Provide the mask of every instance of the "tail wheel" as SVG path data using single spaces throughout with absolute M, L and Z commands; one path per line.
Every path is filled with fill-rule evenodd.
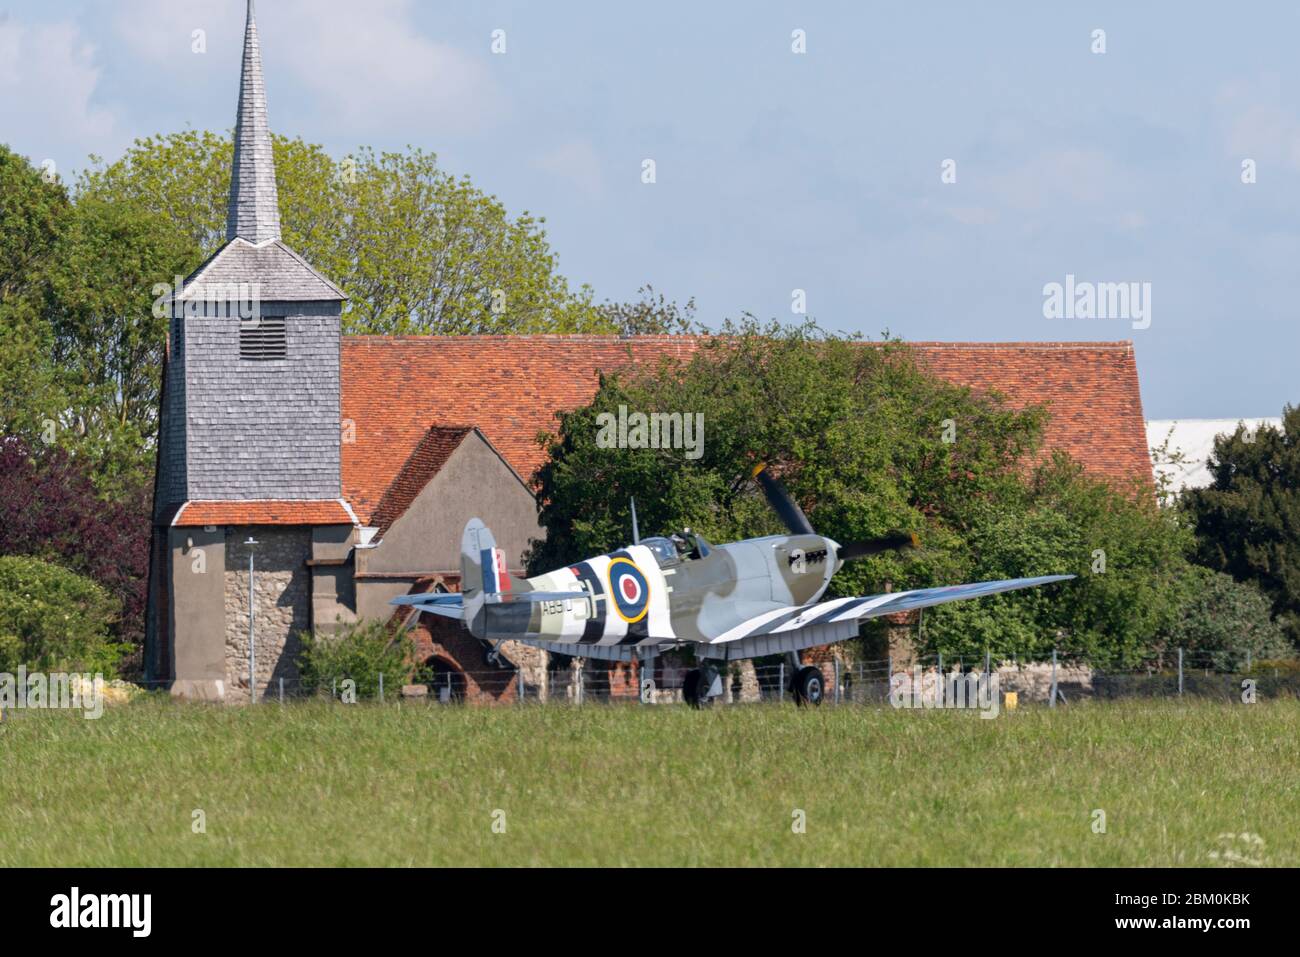
M 797 704 L 815 706 L 820 705 L 824 696 L 824 679 L 819 668 L 807 666 L 799 669 L 794 678 L 792 691 Z

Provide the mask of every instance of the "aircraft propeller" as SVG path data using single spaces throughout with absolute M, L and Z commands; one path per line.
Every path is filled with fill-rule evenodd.
M 889 551 L 908 549 L 921 547 L 919 537 L 916 533 L 898 532 L 872 539 L 841 545 L 837 553 L 840 561 L 850 561 L 871 556 Z
M 805 514 L 778 479 L 768 469 L 766 463 L 761 463 L 752 471 L 752 476 L 761 487 L 769 503 L 791 534 L 816 534 Z M 896 532 L 887 535 L 861 541 L 840 545 L 837 554 L 838 560 L 849 561 L 872 556 L 886 552 L 920 547 L 920 541 L 916 533 Z
M 769 503 L 785 525 L 792 534 L 816 534 L 805 514 L 781 483 L 768 470 L 766 463 L 761 463 L 752 471 L 752 476 L 761 487 Z

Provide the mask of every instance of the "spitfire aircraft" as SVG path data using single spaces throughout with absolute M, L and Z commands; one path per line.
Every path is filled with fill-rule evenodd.
M 458 620 L 476 637 L 493 645 L 493 657 L 502 640 L 518 641 L 553 652 L 607 660 L 648 662 L 656 655 L 672 649 L 691 648 L 699 665 L 685 674 L 683 695 L 696 708 L 722 693 L 721 663 L 782 653 L 789 658 L 790 689 L 798 703 L 820 704 L 824 690 L 821 670 L 801 664 L 797 652 L 856 636 L 861 621 L 885 615 L 1071 579 L 1074 575 L 1051 575 L 820 600 L 834 574 L 846 561 L 920 545 L 915 535 L 900 534 L 844 545 L 816 534 L 803 511 L 763 464 L 752 474 L 790 533 L 715 545 L 688 529 L 667 537 L 640 538 L 632 505 L 632 545 L 525 580 L 508 574 L 505 554 L 481 520 L 471 518 L 464 530 L 461 549 L 461 593 L 417 593 L 396 598 L 391 603 Z

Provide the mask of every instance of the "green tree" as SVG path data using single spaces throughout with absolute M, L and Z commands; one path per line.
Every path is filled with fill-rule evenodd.
M 1252 581 L 1270 598 L 1274 612 L 1293 643 L 1300 643 L 1300 407 L 1285 407 L 1280 429 L 1265 425 L 1252 434 L 1240 425 L 1233 433 L 1217 436 L 1208 464 L 1213 480 L 1208 488 L 1188 490 L 1182 497 L 1181 506 L 1195 530 L 1195 562 L 1229 574 L 1239 581 Z
M 596 307 L 614 331 L 623 336 L 689 334 L 701 331 L 695 320 L 695 302 L 693 297 L 680 307 L 677 302 L 666 298 L 663 293 L 656 293 L 653 287 L 648 284 L 637 290 L 638 299 L 622 303 L 607 301 Z
M 118 613 L 118 603 L 97 583 L 59 566 L 32 557 L 0 556 L 0 671 L 12 672 L 23 663 L 31 669 L 100 672 L 111 675 L 126 646 L 112 640 L 112 627 Z
M 1195 667 L 1207 663 L 1218 671 L 1242 670 L 1250 662 L 1291 658 L 1294 651 L 1282 628 L 1271 616 L 1269 599 L 1251 582 L 1239 582 L 1227 574 L 1189 563 L 1179 583 L 1178 609 L 1163 642 L 1163 659 L 1173 660 L 1175 648 L 1183 647 Z
M 194 256 L 193 246 L 174 230 L 159 227 L 158 217 L 129 204 L 113 204 L 94 194 L 80 196 L 70 215 L 50 277 L 51 293 L 47 309 L 53 333 L 53 352 L 66 402 L 58 418 L 61 431 L 71 435 L 79 453 L 94 461 L 97 488 L 114 497 L 129 496 L 149 482 L 152 472 L 152 449 L 156 428 L 167 317 L 154 314 L 154 286 L 184 272 Z
M 980 501 L 968 518 L 958 546 L 965 580 L 986 580 L 1065 571 L 1081 576 L 1068 584 L 941 606 L 925 611 L 924 649 L 973 660 L 982 659 L 986 650 L 996 658 L 1046 659 L 1054 647 L 1067 654 L 1080 654 L 1100 665 L 1133 667 L 1159 653 L 1157 637 L 1171 626 L 1182 596 L 1178 582 L 1186 567 L 1187 534 L 1171 513 L 1157 509 L 1145 484 L 1125 489 L 1087 476 L 1077 463 L 1059 452 L 1027 471 L 1023 481 L 1005 484 L 996 496 Z
M 33 444 L 51 435 L 47 426 L 64 406 L 52 353 L 54 334 L 45 310 L 49 294 L 49 273 L 69 217 L 70 204 L 65 189 L 56 181 L 49 181 L 24 158 L 0 144 L 0 434 L 20 435 Z
M 951 606 L 925 617 L 927 646 L 953 654 L 1040 654 L 1057 642 L 1101 659 L 1132 661 L 1144 655 L 1173 612 L 1169 583 L 1184 562 L 1179 527 L 1157 510 L 1149 488 L 1118 489 L 1085 476 L 1077 465 L 1057 456 L 1039 462 L 1045 412 L 1040 408 L 1012 409 L 996 394 L 976 394 L 925 374 L 906 345 L 890 341 L 866 346 L 807 327 L 762 326 L 751 319 L 724 327 L 724 335 L 703 342 L 690 358 L 603 379 L 591 404 L 560 416 L 558 433 L 546 439 L 551 458 L 538 474 L 545 541 L 535 543 L 528 559 L 534 572 L 605 551 L 629 537 L 628 498 L 635 495 L 643 532 L 692 526 L 717 542 L 783 531 L 748 477 L 756 460 L 771 461 L 818 531 L 844 543 L 900 530 L 920 532 L 925 549 L 846 564 L 832 583 L 833 595 L 880 592 L 887 581 L 899 588 L 1073 571 L 1078 582 Z M 597 416 L 627 410 L 704 415 L 704 442 L 699 458 L 687 458 L 682 449 L 601 448 Z M 1099 549 L 1106 554 L 1105 572 L 1093 572 Z
M 592 300 L 590 288 L 572 290 L 557 270 L 557 258 L 544 231 L 545 220 L 525 212 L 512 216 L 499 200 L 439 167 L 435 155 L 416 148 L 379 154 L 366 147 L 338 160 L 300 139 L 273 138 L 284 240 L 349 293 L 344 330 L 354 334 L 576 333 L 617 331 Z M 209 132 L 186 132 L 138 140 L 121 159 L 106 165 L 100 160 L 79 182 L 78 195 L 129 204 L 151 216 L 159 229 L 172 229 L 195 250 L 191 267 L 218 249 L 223 242 L 232 145 L 228 138 Z

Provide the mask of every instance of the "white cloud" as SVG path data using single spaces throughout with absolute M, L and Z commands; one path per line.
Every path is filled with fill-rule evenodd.
M 315 110 L 329 119 L 333 129 L 354 135 L 403 129 L 415 136 L 429 127 L 434 131 L 468 132 L 494 125 L 501 119 L 503 99 L 491 74 L 479 58 L 422 34 L 415 24 L 410 0 L 284 0 L 257 5 L 256 12 L 273 127 L 285 133 L 292 127 L 276 121 L 276 92 L 286 74 L 312 94 Z M 206 29 L 209 57 L 231 55 L 232 82 L 240 64 L 235 54 L 243 40 L 244 6 L 224 0 L 140 0 L 119 11 L 114 26 L 135 54 L 162 65 L 189 51 L 193 29 Z M 483 36 L 483 53 L 488 51 L 488 36 Z
M 1029 159 L 1005 174 L 993 178 L 995 191 L 1011 206 L 1028 211 L 1041 211 L 1058 206 L 1062 201 L 1089 206 L 1113 200 L 1117 194 L 1127 191 L 1126 185 L 1129 181 L 1106 154 L 1094 149 L 1067 148 L 1042 153 Z
M 1227 134 L 1228 151 L 1234 156 L 1249 157 L 1257 160 L 1268 159 L 1275 160 L 1293 169 L 1300 169 L 1300 120 L 1293 114 L 1275 107 L 1258 105 L 1249 108 L 1234 121 Z
M 605 192 L 605 182 L 602 163 L 592 144 L 586 140 L 576 140 L 565 143 L 538 156 L 534 161 L 535 166 L 570 183 L 589 198 L 600 198 Z
M 194 30 L 204 31 L 209 55 L 219 55 L 223 49 L 235 54 L 242 46 L 244 15 L 244 5 L 227 0 L 135 0 L 114 6 L 113 27 L 133 57 L 158 64 L 167 64 L 179 73 L 187 67 L 185 57 L 191 54 Z M 263 14 L 258 8 L 259 24 Z
M 1248 80 L 1239 80 L 1226 84 L 1215 99 L 1223 132 L 1225 150 L 1229 156 L 1238 159 L 1250 158 L 1261 164 L 1281 166 L 1292 169 L 1300 169 L 1300 119 L 1294 110 L 1285 106 L 1277 76 L 1271 75 Z
M 321 109 L 353 129 L 400 128 L 418 130 L 422 124 L 458 131 L 474 130 L 495 125 L 501 111 L 500 94 L 485 66 L 469 54 L 421 35 L 413 24 L 409 0 L 371 0 L 363 5 L 345 0 L 293 0 L 284 6 L 297 26 L 298 38 L 283 51 L 288 65 L 296 71 L 301 81 L 321 96 Z M 486 54 L 488 40 L 485 35 L 483 49 Z
M 47 159 L 53 160 L 59 173 L 66 178 L 71 170 L 82 165 L 89 151 L 110 154 L 123 143 L 114 109 L 94 101 L 101 73 L 95 62 L 95 48 L 71 22 L 24 24 L 10 17 L 0 20 L 0 132 L 12 148 L 38 164 Z

